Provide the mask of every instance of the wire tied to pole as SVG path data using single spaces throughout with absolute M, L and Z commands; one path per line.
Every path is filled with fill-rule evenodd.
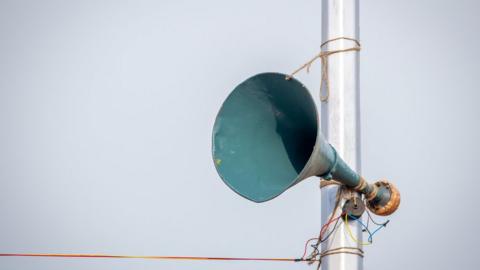
M 318 253 L 318 249 L 316 250 L 317 252 L 314 257 L 312 257 L 310 261 L 306 262 L 310 265 L 318 261 L 317 270 L 320 269 L 321 263 L 323 258 L 327 256 L 339 254 L 348 254 L 355 255 L 359 256 L 363 258 L 364 257 L 364 253 L 362 249 L 355 247 L 337 247 L 339 248 L 335 248 L 323 251 L 322 253 Z M 318 257 L 318 259 L 314 259 Z
M 355 247 L 340 247 L 338 248 L 330 249 L 323 252 L 320 255 L 321 258 L 331 255 L 337 254 L 344 253 L 355 255 L 362 257 L 364 256 L 364 252 L 362 249 Z
M 320 90 L 319 88 L 320 96 L 320 100 L 323 102 L 327 102 L 329 98 L 330 92 L 329 80 L 328 71 L 328 57 L 334 54 L 357 51 L 355 52 L 361 51 L 361 46 L 360 42 L 356 39 L 347 37 L 339 37 L 331 39 L 324 42 L 320 45 L 320 53 L 319 53 L 285 78 L 286 80 L 290 80 L 293 76 L 305 68 L 307 73 L 309 73 L 311 66 L 317 59 L 321 59 L 321 67 L 322 65 L 321 73 Z M 323 47 L 330 43 L 339 40 L 345 40 L 354 42 L 355 46 L 343 49 L 331 50 L 323 50 Z M 325 85 L 325 95 L 322 95 L 322 86 Z

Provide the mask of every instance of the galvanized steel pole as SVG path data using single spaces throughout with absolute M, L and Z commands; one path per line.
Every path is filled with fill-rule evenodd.
M 327 102 L 322 102 L 321 109 L 322 132 L 330 143 L 336 148 L 338 153 L 352 169 L 356 170 L 360 174 L 360 117 L 359 60 L 359 52 L 347 52 L 329 56 L 328 71 L 330 90 L 330 95 Z M 340 37 L 353 38 L 359 40 L 359 0 L 322 0 L 322 41 Z M 357 255 L 341 253 L 323 257 L 322 264 L 322 270 L 363 270 L 363 258 Z M 341 225 L 336 233 L 330 237 L 328 241 L 322 244 L 322 252 L 341 247 L 362 247 L 349 237 L 345 227 Z M 322 213 L 322 224 L 328 221 L 333 211 L 337 186 L 331 185 L 323 188 L 321 193 Z M 329 50 L 342 49 L 354 46 L 349 40 L 339 40 L 328 44 L 325 49 Z M 350 222 L 353 235 L 360 243 L 362 240 L 362 230 L 357 222 Z M 341 212 L 341 209 L 337 209 L 337 214 Z

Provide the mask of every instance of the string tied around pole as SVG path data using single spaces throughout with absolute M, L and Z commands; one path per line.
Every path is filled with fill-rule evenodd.
M 320 93 L 320 100 L 323 102 L 327 102 L 330 94 L 330 90 L 328 72 L 328 59 L 331 55 L 340 53 L 351 52 L 357 52 L 361 50 L 361 46 L 360 42 L 356 39 L 347 37 L 338 37 L 336 38 L 330 39 L 324 42 L 320 46 L 320 52 L 311 59 L 290 74 L 284 79 L 290 80 L 293 76 L 305 68 L 308 74 L 309 73 L 311 66 L 317 59 L 321 59 L 321 77 L 319 93 Z M 342 49 L 330 50 L 322 50 L 326 45 L 330 43 L 339 40 L 345 40 L 354 42 L 355 46 Z M 323 84 L 325 87 L 325 95 L 322 95 L 322 88 Z

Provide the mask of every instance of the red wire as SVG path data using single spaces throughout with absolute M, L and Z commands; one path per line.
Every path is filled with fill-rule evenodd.
M 309 242 L 316 240 L 321 241 L 326 230 L 328 229 L 329 225 L 336 221 L 342 217 L 343 213 L 338 216 L 339 217 L 333 218 L 333 214 L 330 218 L 321 228 L 320 233 L 318 238 L 312 238 L 307 240 L 304 247 L 304 252 L 301 258 L 304 259 L 307 252 Z
M 307 252 L 308 247 L 308 243 L 313 240 L 318 240 L 318 238 L 312 238 L 308 240 L 307 240 L 305 244 L 304 251 L 303 255 L 301 257 L 302 259 L 306 257 L 305 256 Z
M 289 261 L 293 262 L 305 260 L 306 255 L 309 243 L 314 240 L 322 240 L 324 234 L 330 225 L 341 217 L 343 213 L 334 219 L 332 215 L 328 222 L 324 224 L 321 228 L 320 234 L 319 238 L 312 238 L 306 241 L 303 254 L 301 259 L 285 258 L 252 258 L 230 257 L 200 257 L 178 256 L 143 256 L 121 255 L 95 254 L 54 254 L 20 253 L 0 253 L 0 257 L 46 257 L 79 258 L 105 258 L 128 259 L 158 259 L 181 260 L 226 260 L 249 261 Z
M 322 226 L 320 233 L 320 241 L 323 237 L 323 236 L 327 230 L 330 225 L 331 224 L 341 218 L 343 214 L 341 214 L 337 217 L 332 219 L 331 217 L 330 219 L 327 223 Z

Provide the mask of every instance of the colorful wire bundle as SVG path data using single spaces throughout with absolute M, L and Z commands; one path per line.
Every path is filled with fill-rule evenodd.
M 378 231 L 389 223 L 389 220 L 383 223 L 379 223 L 374 220 L 368 210 L 366 210 L 368 216 L 366 225 L 358 218 L 353 216 L 349 213 L 342 212 L 339 216 L 334 217 L 336 210 L 339 206 L 340 197 L 338 195 L 334 210 L 327 222 L 322 226 L 318 237 L 309 239 L 306 241 L 303 254 L 300 258 L 263 258 L 241 257 L 204 257 L 182 256 L 146 256 L 124 255 L 98 254 L 67 254 L 45 253 L 0 253 L 0 257 L 45 257 L 68 258 L 92 258 L 115 259 L 137 259 L 160 260 L 206 260 L 229 261 L 266 261 L 289 262 L 307 262 L 311 264 L 315 262 L 319 262 L 318 268 L 321 262 L 321 258 L 325 256 L 342 253 L 348 253 L 363 256 L 363 250 L 351 247 L 343 247 L 336 250 L 328 250 L 321 253 L 318 248 L 320 244 L 328 240 L 338 229 L 338 223 L 344 216 L 343 223 L 349 235 L 353 241 L 362 245 L 371 245 L 373 242 L 373 237 Z M 354 237 L 349 224 L 349 219 L 358 222 L 364 228 L 363 231 L 369 233 L 368 242 L 361 243 Z M 314 249 L 309 256 L 306 256 L 309 243 L 316 240 L 316 242 L 310 246 Z M 373 232 L 370 231 L 369 226 L 370 221 L 378 226 Z M 333 229 L 329 230 L 330 226 L 334 223 Z
M 353 241 L 363 246 L 366 245 L 370 245 L 373 243 L 371 242 L 360 242 L 354 237 L 349 224 L 348 221 L 348 217 L 354 217 L 349 214 L 345 214 L 344 221 L 345 226 L 350 237 Z M 367 231 L 370 235 L 371 236 L 370 232 L 369 232 L 367 227 L 357 218 L 354 219 L 359 222 L 361 225 L 365 227 Z M 370 237 L 369 238 L 370 240 Z
M 351 239 L 355 242 L 363 246 L 366 245 L 371 245 L 373 242 L 373 237 L 377 232 L 388 224 L 389 220 L 383 223 L 379 223 L 374 220 L 370 214 L 369 210 L 366 210 L 368 216 L 367 221 L 367 225 L 363 223 L 360 218 L 356 218 L 350 214 L 342 213 L 333 219 L 334 211 L 330 218 L 321 228 L 319 236 L 320 237 L 308 239 L 305 245 L 303 254 L 301 258 L 306 260 L 314 258 L 320 255 L 318 248 L 319 244 L 326 241 L 338 228 L 337 226 L 339 221 L 343 217 L 344 225 Z M 357 222 L 363 227 L 362 231 L 367 232 L 369 236 L 368 237 L 367 242 L 359 242 L 357 238 L 355 238 L 349 224 L 349 219 Z M 307 253 L 309 243 L 315 240 L 318 241 L 310 246 L 314 249 L 312 252 L 307 258 L 305 257 Z M 378 226 L 373 232 L 369 230 L 369 225 L 370 221 Z M 330 226 L 334 222 L 336 222 L 334 226 L 324 238 L 324 235 L 328 230 Z
M 388 224 L 390 220 L 387 220 L 387 221 L 383 223 L 379 223 L 375 222 L 371 216 L 371 215 L 367 209 L 368 218 L 367 221 L 367 225 L 364 224 L 360 219 L 355 217 L 351 215 L 345 215 L 345 223 L 349 234 L 352 239 L 353 240 L 358 243 L 357 239 L 354 237 L 349 225 L 348 224 L 348 217 L 358 222 L 361 226 L 365 228 L 365 231 L 369 234 L 368 241 L 367 243 L 361 243 L 359 244 L 365 245 L 369 245 L 373 243 L 373 235 L 383 228 Z M 375 224 L 378 226 L 372 233 L 369 229 L 368 223 L 370 220 Z

